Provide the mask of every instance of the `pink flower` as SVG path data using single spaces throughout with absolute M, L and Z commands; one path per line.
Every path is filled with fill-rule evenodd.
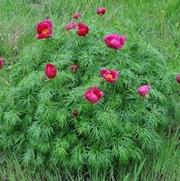
M 36 38 L 39 39 L 43 39 L 51 37 L 53 33 L 52 30 L 53 32 L 53 24 L 51 20 L 47 19 L 37 24 L 36 29 L 37 33 Z
M 138 92 L 140 96 L 144 97 L 144 96 L 148 95 L 151 89 L 150 85 L 142 85 L 144 86 L 140 86 L 138 89 Z
M 56 77 L 57 73 L 57 69 L 56 69 L 55 65 L 51 64 L 46 64 L 45 69 L 45 75 L 50 79 Z
M 84 94 L 84 98 L 89 102 L 92 104 L 95 104 L 99 102 L 102 98 L 104 94 L 101 90 L 98 89 L 100 88 L 95 87 L 91 87 L 91 88 L 87 90 Z
M 86 36 L 88 34 L 89 30 L 88 24 L 87 26 L 85 23 L 78 23 L 77 27 L 76 28 L 76 33 L 80 36 Z
M 4 60 L 1 56 L 0 58 L 0 69 L 2 69 L 4 65 Z
M 106 44 L 109 48 L 117 49 L 121 49 L 123 46 L 126 40 L 126 37 L 124 35 L 114 34 L 108 34 L 110 35 L 106 35 L 104 38 L 104 40 Z
M 68 30 L 76 29 L 77 23 L 75 22 L 71 22 L 69 23 L 65 26 L 65 30 L 70 31 Z
M 73 14 L 73 18 L 75 19 L 79 19 L 81 16 L 81 14 L 77 12 Z
M 177 84 L 178 82 L 180 85 L 180 75 L 179 73 L 176 77 Z
M 110 83 L 112 83 L 116 82 L 119 76 L 119 72 L 115 70 L 103 69 L 101 69 L 100 74 L 103 78 L 105 80 Z
M 97 14 L 101 16 L 105 14 L 106 12 L 106 8 L 102 7 L 98 7 L 97 10 Z

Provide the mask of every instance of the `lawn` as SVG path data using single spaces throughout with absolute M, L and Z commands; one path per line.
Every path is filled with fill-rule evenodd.
M 108 156 L 101 157 L 93 160 L 91 169 L 86 168 L 73 170 L 68 164 L 62 168 L 57 165 L 49 168 L 49 163 L 40 158 L 38 167 L 31 164 L 32 157 L 27 154 L 21 155 L 21 153 L 17 154 L 17 150 L 21 148 L 21 140 L 18 136 L 18 141 L 13 140 L 15 144 L 15 149 L 8 147 L 9 135 L 14 135 L 10 132 L 7 139 L 7 150 L 4 145 L 4 135 L 0 133 L 0 180 L 8 180 L 13 181 L 20 180 L 24 181 L 29 180 L 90 180 L 94 181 L 113 180 L 136 181 L 140 180 L 151 181 L 157 180 L 168 181 L 176 181 L 180 176 L 179 126 L 180 114 L 180 98 L 179 87 L 176 83 L 175 77 L 180 71 L 180 48 L 179 44 L 180 40 L 180 4 L 179 0 L 0 0 L 0 54 L 5 60 L 5 71 L 0 71 L 0 104 L 6 102 L 7 106 L 6 94 L 1 92 L 12 92 L 11 88 L 19 85 L 27 87 L 32 85 L 34 82 L 21 82 L 22 77 L 20 71 L 21 65 L 25 69 L 30 72 L 32 67 L 35 67 L 40 64 L 29 65 L 29 70 L 26 66 L 32 62 L 35 58 L 41 57 L 54 60 L 60 59 L 63 61 L 57 63 L 66 70 L 68 59 L 73 59 L 71 54 L 73 46 L 80 47 L 76 54 L 80 59 L 82 67 L 94 66 L 93 61 L 101 58 L 105 61 L 104 64 L 113 67 L 113 63 L 109 63 L 112 59 L 119 60 L 126 59 L 127 63 L 120 64 L 120 68 L 126 68 L 132 65 L 134 69 L 122 72 L 122 80 L 126 74 L 130 76 L 129 80 L 137 83 L 140 79 L 137 80 L 132 77 L 139 75 L 136 71 L 136 69 L 145 75 L 147 71 L 142 68 L 147 66 L 148 72 L 152 75 L 148 81 L 152 79 L 162 92 L 152 88 L 153 103 L 160 106 L 168 105 L 164 110 L 168 112 L 159 114 L 159 107 L 151 112 L 150 119 L 157 121 L 153 118 L 158 114 L 161 118 L 158 119 L 166 122 L 162 125 L 156 126 L 162 123 L 150 123 L 151 127 L 153 124 L 161 138 L 157 146 L 158 151 L 154 153 L 154 151 L 150 152 L 145 149 L 142 155 L 137 151 L 132 149 L 136 155 L 128 158 L 122 150 L 120 157 L 120 164 L 114 165 L 107 169 L 98 170 L 93 168 L 100 163 L 100 159 L 105 160 L 102 164 L 109 163 Z M 75 36 L 75 32 L 66 32 L 64 28 L 67 23 L 71 21 L 73 12 L 80 12 L 82 21 L 87 23 L 90 27 L 90 38 L 85 40 L 92 45 L 90 51 L 87 46 L 83 42 L 83 38 L 79 41 Z M 127 45 L 122 51 L 122 55 L 116 52 L 106 51 L 102 42 L 98 41 L 106 34 L 115 32 L 127 35 Z M 36 39 L 36 24 L 46 18 L 50 18 L 53 22 L 54 26 L 54 40 L 48 42 L 48 47 L 47 51 L 42 51 L 46 49 L 46 44 Z M 0 131 L 6 130 L 8 135 L 8 130 L 4 125 L 3 113 L 5 109 L 0 107 L 0 117 L 2 120 L 0 124 Z M 74 91 L 74 97 L 68 97 L 67 110 L 74 100 L 78 103 L 79 94 Z M 103 6 L 108 10 L 104 16 L 97 16 L 96 11 L 98 6 Z M 99 79 L 94 78 L 89 84 L 89 77 L 83 77 L 84 71 L 81 75 L 88 86 L 92 83 L 99 84 Z M 58 79 L 62 86 L 70 79 L 72 75 L 63 73 L 64 80 Z M 122 84 L 117 84 L 117 87 L 113 88 L 103 84 L 102 88 L 112 90 L 114 95 Z M 79 103 L 78 109 L 83 109 L 83 105 L 88 110 L 92 109 L 85 105 L 83 101 Z M 115 97 L 114 101 L 108 98 L 108 100 L 114 107 L 119 104 Z M 86 76 L 97 76 L 90 68 Z M 150 142 L 156 146 L 156 140 L 149 132 L 149 137 L 153 137 Z M 10 118 L 8 124 L 17 124 L 15 119 Z M 61 129 L 66 129 L 67 125 L 63 121 L 59 123 L 62 125 Z M 54 41 L 64 48 L 58 49 L 54 46 Z M 45 87 L 43 96 L 48 97 L 47 87 Z M 127 99 L 134 105 L 133 99 L 134 94 Z M 57 81 L 47 85 L 49 86 L 56 86 Z M 78 128 L 78 132 L 83 132 L 84 127 Z M 142 62 L 152 60 L 150 65 Z M 37 126 L 32 132 L 38 134 Z M 44 144 L 40 149 L 44 150 L 47 149 Z M 123 85 L 129 86 L 128 82 L 124 81 Z M 112 124 L 116 117 L 112 114 Z M 47 136 L 51 135 L 51 131 L 47 130 Z M 80 90 L 85 89 L 78 84 Z M 64 158 L 63 151 L 59 155 Z M 83 53 L 83 48 L 89 53 Z M 135 160 L 132 159 L 137 156 L 139 159 Z M 101 110 L 103 103 L 98 107 Z M 36 139 L 34 144 L 39 144 Z M 142 143 L 141 150 L 145 147 Z M 130 120 L 130 114 L 126 116 Z M 96 141 L 96 133 L 93 134 Z M 59 53 L 55 54 L 56 48 Z M 115 63 L 114 66 L 118 67 L 119 65 Z M 153 70 L 148 69 L 151 65 Z M 172 88 L 168 87 L 171 82 Z M 88 123 L 83 126 L 89 127 Z M 74 167 L 78 167 L 77 162 Z M 14 67 L 17 71 L 13 72 Z M 111 120 L 111 114 L 108 121 Z M 153 61 L 157 58 L 157 62 Z

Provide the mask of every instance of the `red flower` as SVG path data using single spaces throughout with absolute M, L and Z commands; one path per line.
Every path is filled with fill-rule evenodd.
M 57 73 L 57 69 L 56 69 L 55 65 L 51 64 L 46 64 L 45 69 L 45 75 L 50 79 L 56 77 Z
M 79 68 L 78 65 L 74 64 L 72 64 L 71 67 L 71 71 L 73 72 L 77 72 L 78 68 Z
M 151 89 L 150 85 L 142 85 L 144 86 L 140 86 L 138 89 L 138 91 L 139 95 L 143 97 L 148 95 Z
M 180 75 L 179 73 L 176 77 L 177 84 L 178 82 L 180 85 Z
M 73 14 L 73 18 L 75 19 L 79 19 L 81 16 L 81 14 L 77 12 Z
M 102 69 L 100 72 L 100 74 L 103 78 L 105 80 L 110 83 L 112 83 L 116 82 L 119 76 L 119 72 L 115 70 Z
M 102 91 L 100 91 L 97 87 L 93 87 L 89 89 L 84 93 L 84 98 L 89 102 L 93 104 L 95 104 L 99 102 L 102 98 L 104 94 Z
M 52 34 L 53 28 L 53 24 L 51 20 L 46 19 L 46 20 L 43 21 L 37 24 L 36 29 L 37 33 L 36 38 L 39 39 L 43 39 L 51 37 L 53 33 Z
M 0 58 L 0 69 L 2 69 L 4 65 L 4 60 L 1 56 Z
M 76 28 L 76 33 L 80 36 L 86 36 L 87 35 L 89 31 L 89 27 L 85 24 L 83 23 L 79 23 Z
M 123 46 L 126 40 L 126 37 L 122 35 L 116 34 L 108 34 L 110 35 L 106 35 L 104 38 L 104 40 L 106 44 L 109 48 L 117 49 L 121 49 Z
M 106 8 L 102 7 L 98 7 L 97 10 L 97 14 L 101 16 L 105 14 L 106 12 Z
M 75 22 L 71 22 L 69 23 L 65 26 L 65 30 L 70 31 L 68 30 L 76 29 L 77 23 Z

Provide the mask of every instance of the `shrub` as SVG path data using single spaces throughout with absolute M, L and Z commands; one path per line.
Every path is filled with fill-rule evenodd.
M 145 155 L 157 152 L 161 144 L 160 130 L 167 122 L 166 118 L 168 101 L 168 96 L 172 91 L 173 83 L 166 63 L 166 59 L 159 51 L 137 37 L 131 37 L 124 46 L 122 50 L 115 50 L 107 48 L 103 41 L 103 37 L 108 30 L 104 29 L 90 32 L 87 36 L 82 38 L 72 32 L 55 34 L 52 38 L 41 41 L 37 40 L 23 49 L 20 55 L 20 59 L 11 67 L 9 81 L 11 86 L 7 92 L 6 88 L 1 94 L 2 103 L 0 107 L 1 112 L 0 115 L 1 120 L 0 133 L 0 147 L 5 150 L 10 150 L 21 157 L 23 163 L 35 166 L 41 166 L 42 164 L 57 165 L 78 169 L 84 168 L 95 169 L 105 169 L 120 164 L 126 164 L 131 161 L 141 160 Z M 96 86 L 105 93 L 99 104 L 91 104 L 83 98 L 84 93 L 88 88 Z M 100 70 L 103 68 L 118 70 L 120 73 L 118 80 L 114 83 L 109 83 L 100 77 Z M 48 80 L 44 73 L 44 68 L 47 63 L 53 64 L 58 70 L 56 77 Z M 137 92 L 137 87 L 145 84 L 151 84 L 151 89 L 150 94 L 146 97 L 140 97 Z M 78 69 L 72 72 L 72 65 L 78 65 Z

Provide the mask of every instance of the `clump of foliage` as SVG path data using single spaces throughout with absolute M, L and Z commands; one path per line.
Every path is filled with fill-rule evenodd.
M 1 94 L 0 117 L 1 122 L 0 127 L 0 148 L 13 151 L 17 155 L 21 157 L 24 164 L 29 164 L 35 166 L 39 166 L 46 164 L 50 166 L 58 165 L 65 167 L 79 169 L 87 168 L 92 169 L 106 169 L 113 166 L 121 164 L 126 164 L 131 161 L 141 160 L 145 155 L 155 153 L 159 150 L 161 143 L 160 129 L 167 123 L 166 114 L 168 113 L 167 106 L 169 101 L 167 95 L 172 93 L 173 86 L 173 82 L 166 63 L 166 59 L 157 49 L 135 37 L 129 38 L 123 49 L 119 50 L 108 49 L 103 42 L 103 37 L 109 30 L 104 27 L 97 30 L 93 27 L 87 37 L 80 38 L 72 32 L 57 33 L 52 38 L 43 40 L 37 40 L 23 49 L 20 55 L 20 59 L 9 70 L 9 89 L 4 90 Z M 83 95 L 86 90 L 93 86 L 98 86 L 104 93 L 104 98 L 97 104 L 93 105 L 84 100 Z M 114 69 L 120 71 L 120 76 L 117 82 L 113 84 L 109 84 L 100 77 L 99 72 L 101 68 Z M 44 74 L 44 68 L 47 63 L 52 63 L 58 68 L 57 77 L 48 80 Z M 146 97 L 140 97 L 137 93 L 138 86 L 149 83 L 152 88 L 150 94 Z M 72 65 L 78 65 L 78 69 L 75 73 L 71 68 Z

